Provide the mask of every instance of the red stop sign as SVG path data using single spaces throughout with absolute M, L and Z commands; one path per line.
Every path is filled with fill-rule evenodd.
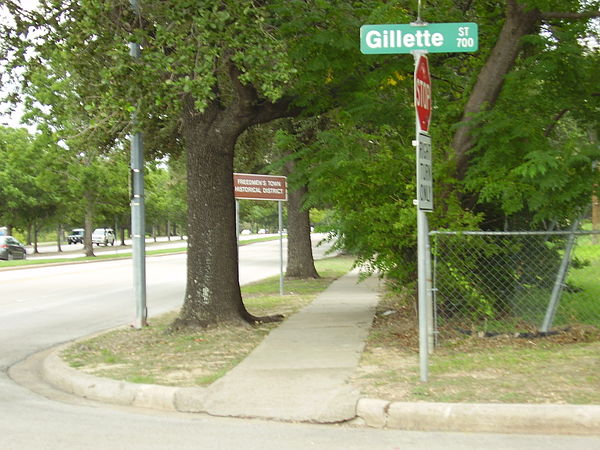
M 428 58 L 422 54 L 419 58 L 415 67 L 414 82 L 414 99 L 418 126 L 421 131 L 428 132 L 431 117 L 432 105 L 432 96 L 431 81 L 428 64 Z

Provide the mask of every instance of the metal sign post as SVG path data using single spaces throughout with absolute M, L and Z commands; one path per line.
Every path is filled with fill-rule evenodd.
M 239 222 L 240 208 L 239 201 L 236 197 L 235 202 L 235 209 L 236 229 L 236 235 L 237 245 L 239 248 L 240 238 L 240 220 Z
M 284 279 L 283 256 L 283 219 L 282 206 L 283 202 L 278 200 L 278 220 L 279 236 L 280 258 L 280 284 L 279 282 L 280 290 L 280 296 L 284 296 Z
M 433 198 L 431 138 L 428 133 L 432 110 L 432 94 L 427 53 L 456 52 L 475 52 L 478 48 L 478 25 L 474 23 L 444 23 L 430 24 L 421 20 L 421 0 L 418 0 L 418 21 L 408 24 L 387 24 L 363 25 L 360 29 L 360 49 L 363 54 L 413 54 L 415 59 L 414 88 L 414 98 L 416 114 L 416 140 L 412 142 L 416 148 L 417 196 L 414 202 L 417 207 L 418 284 L 419 328 L 419 352 L 421 381 L 426 382 L 428 378 L 428 349 L 433 349 L 433 323 L 432 282 L 427 217 L 425 212 L 433 210 Z
M 428 282 L 431 278 L 428 250 L 428 223 L 426 211 L 433 211 L 433 196 L 431 139 L 427 132 L 430 124 L 432 109 L 432 90 L 427 57 L 423 51 L 415 51 L 414 55 L 415 61 L 414 86 L 414 98 L 416 117 L 416 178 L 417 182 L 416 201 L 417 208 L 418 292 L 419 345 L 420 381 L 428 382 L 428 369 L 429 337 L 432 326 L 428 320 L 432 315 L 432 307 L 428 290 Z
M 278 201 L 278 219 L 280 250 L 280 295 L 283 295 L 284 278 L 283 259 L 283 242 L 282 207 L 283 201 L 287 201 L 287 178 L 284 176 L 234 173 L 234 193 L 236 201 L 236 206 L 239 199 L 262 200 Z M 239 227 L 239 205 L 236 209 L 236 227 Z M 239 242 L 239 229 L 238 232 L 238 244 Z

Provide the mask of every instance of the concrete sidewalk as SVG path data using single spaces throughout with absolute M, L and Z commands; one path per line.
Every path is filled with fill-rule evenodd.
M 344 421 L 354 418 L 360 393 L 347 384 L 358 364 L 368 334 L 378 300 L 377 279 L 371 278 L 358 285 L 358 271 L 353 271 L 335 282 L 312 303 L 285 321 L 276 329 L 240 364 L 210 387 L 205 403 L 206 411 L 211 414 L 225 416 L 272 418 L 283 420 L 328 423 Z
M 81 397 L 117 404 L 173 411 L 205 413 L 221 416 L 249 417 L 322 423 L 349 421 L 373 427 L 411 430 L 513 433 L 600 435 L 600 405 L 553 405 L 410 403 L 363 398 L 348 382 L 358 364 L 378 301 L 377 280 L 372 278 L 358 284 L 358 273 L 353 271 L 336 281 L 311 304 L 292 316 L 271 332 L 247 358 L 225 376 L 207 388 L 182 388 L 136 384 L 94 377 L 68 367 L 58 356 L 60 348 L 31 357 L 39 359 L 44 379 L 53 386 Z M 11 368 L 11 376 L 30 369 L 17 365 Z

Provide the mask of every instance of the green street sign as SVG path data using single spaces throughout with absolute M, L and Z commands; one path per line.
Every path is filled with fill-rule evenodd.
M 403 54 L 415 51 L 425 51 L 434 53 L 474 52 L 478 50 L 478 25 L 474 23 L 434 23 L 421 25 L 405 24 L 395 24 L 363 25 L 360 30 L 361 53 L 366 54 Z

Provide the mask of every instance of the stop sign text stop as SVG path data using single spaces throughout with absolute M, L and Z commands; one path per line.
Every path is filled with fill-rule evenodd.
M 431 117 L 432 105 L 432 95 L 431 82 L 428 64 L 428 58 L 421 54 L 415 67 L 414 96 L 415 106 L 417 117 L 417 122 L 421 131 L 428 132 Z

